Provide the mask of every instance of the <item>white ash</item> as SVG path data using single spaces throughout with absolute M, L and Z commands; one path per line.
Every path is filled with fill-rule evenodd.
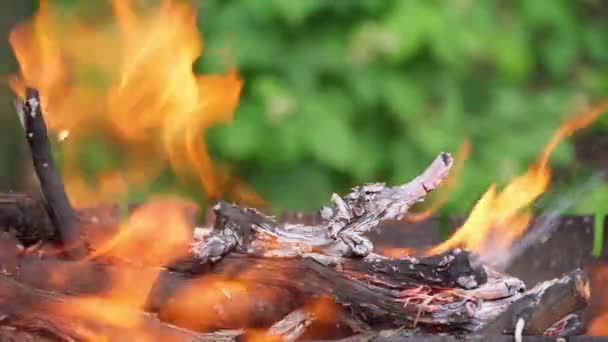
M 34 117 L 35 119 L 36 113 L 40 104 L 37 98 L 31 97 L 33 98 L 28 99 L 27 102 L 30 107 L 29 113 L 33 119 Z

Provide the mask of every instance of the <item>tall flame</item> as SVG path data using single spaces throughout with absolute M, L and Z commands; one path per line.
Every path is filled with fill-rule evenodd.
M 586 111 L 563 123 L 545 147 L 535 163 L 530 166 L 527 172 L 513 179 L 502 191 L 498 191 L 495 184 L 491 185 L 474 207 L 465 223 L 446 241 L 428 250 L 430 254 L 439 253 L 457 247 L 463 247 L 477 252 L 483 256 L 491 258 L 503 252 L 511 246 L 514 240 L 520 237 L 525 231 L 532 217 L 528 206 L 547 190 L 550 183 L 551 175 L 549 164 L 549 157 L 556 146 L 565 138 L 573 134 L 573 132 L 589 125 L 603 112 L 608 108 L 608 100 L 590 110 Z
M 54 2 L 42 0 L 38 11 L 32 20 L 19 25 L 12 31 L 9 38 L 20 66 L 20 74 L 10 79 L 11 88 L 21 96 L 26 85 L 39 88 L 49 129 L 61 142 L 64 162 L 63 177 L 68 193 L 78 207 L 126 196 L 130 184 L 144 184 L 153 179 L 169 164 L 180 175 L 197 177 L 206 195 L 216 198 L 228 194 L 234 199 L 256 206 L 265 204 L 245 183 L 212 163 L 203 137 L 204 131 L 216 124 L 230 122 L 239 100 L 243 82 L 234 69 L 217 75 L 196 75 L 192 67 L 202 50 L 194 9 L 182 2 L 164 0 L 157 6 L 135 7 L 136 1 L 113 0 L 108 8 L 112 18 L 86 21 L 74 13 L 62 11 Z M 163 266 L 187 253 L 192 238 L 191 205 L 171 198 L 150 200 L 133 211 L 125 222 L 99 236 L 87 236 L 94 252 L 87 258 L 108 258 L 126 263 L 108 275 L 110 285 L 101 292 L 75 297 L 67 303 L 58 303 L 52 308 L 66 315 L 129 328 L 135 340 L 152 341 L 157 340 L 146 331 L 139 312 L 145 305 Z M 195 293 L 186 288 L 175 295 L 199 306 L 181 307 L 180 320 L 202 320 L 201 328 L 213 322 L 212 311 L 201 309 L 224 300 L 228 289 L 241 298 L 250 298 L 246 283 L 234 280 L 201 278 Z M 100 136 L 111 142 L 116 150 L 124 154 L 124 166 L 97 169 L 96 185 L 88 182 L 80 168 L 81 148 L 91 136 Z M 89 272 L 86 261 L 72 263 L 69 269 L 57 269 L 48 275 L 48 281 L 60 288 L 74 273 Z M 108 340 L 104 333 L 84 332 L 94 341 Z M 244 312 L 251 303 L 243 302 L 234 312 Z M 136 264 L 141 272 L 128 272 L 131 264 Z
M 96 194 L 124 192 L 124 184 L 144 182 L 158 175 L 167 162 L 181 175 L 197 176 L 207 196 L 217 198 L 230 191 L 227 178 L 215 169 L 203 138 L 204 131 L 214 125 L 230 122 L 238 104 L 243 82 L 234 69 L 223 74 L 198 75 L 193 72 L 193 64 L 201 54 L 202 48 L 193 8 L 182 3 L 166 0 L 156 7 L 146 8 L 136 12 L 134 1 L 126 0 L 111 1 L 113 17 L 109 20 L 89 23 L 72 13 L 65 13 L 46 0 L 42 0 L 38 11 L 32 21 L 19 25 L 11 33 L 9 38 L 22 72 L 9 81 L 16 94 L 22 94 L 25 84 L 39 88 L 51 130 L 57 133 L 63 145 L 65 166 L 64 177 L 69 194 L 78 205 L 86 205 L 101 200 Z M 94 132 L 102 131 L 118 143 L 120 151 L 126 154 L 128 170 L 104 170 L 114 180 L 119 173 L 124 180 L 100 184 L 96 189 L 85 182 L 77 164 L 82 142 Z M 236 182 L 253 205 L 262 205 L 263 201 L 240 182 Z

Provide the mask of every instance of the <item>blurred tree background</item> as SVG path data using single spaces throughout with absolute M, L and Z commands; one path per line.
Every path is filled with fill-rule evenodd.
M 225 161 L 277 209 L 315 209 L 328 200 L 332 192 L 342 192 L 359 183 L 378 181 L 402 183 L 417 175 L 440 151 L 455 152 L 468 136 L 473 147 L 443 212 L 464 214 L 493 181 L 503 184 L 526 169 L 562 121 L 584 105 L 608 95 L 608 2 L 599 0 L 506 1 L 492 0 L 411 0 L 389 1 L 367 0 L 297 0 L 207 0 L 195 2 L 199 11 L 199 25 L 206 48 L 195 70 L 205 73 L 236 65 L 245 82 L 240 104 L 232 124 L 215 127 L 206 134 L 215 160 Z M 573 186 L 593 168 L 604 166 L 599 149 L 608 121 L 605 115 L 575 143 L 574 139 L 564 142 L 553 154 L 552 163 L 558 170 L 557 183 Z M 3 97 L 1 169 L 3 185 L 18 184 L 19 169 L 3 165 L 22 165 L 23 153 L 15 153 L 15 145 L 24 144 L 16 130 L 17 120 Z M 608 186 L 600 185 L 578 207 L 587 212 L 601 208 L 608 199 Z M 98 143 L 82 166 L 94 172 L 104 157 Z M 20 1 L 9 0 L 3 15 L 14 21 Z M 65 1 L 74 4 L 91 1 Z

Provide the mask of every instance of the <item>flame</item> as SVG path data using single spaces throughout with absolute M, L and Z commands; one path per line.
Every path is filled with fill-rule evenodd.
M 588 329 L 585 335 L 590 336 L 608 336 L 608 294 L 605 290 L 605 285 L 608 280 L 608 266 L 600 264 L 591 265 L 589 272 L 590 278 L 590 285 L 593 290 L 592 293 L 592 297 L 593 297 L 590 309 L 590 316 L 593 317 L 588 327 Z
M 185 256 L 189 248 L 192 238 L 192 224 L 187 216 L 188 211 L 196 210 L 192 204 L 179 202 L 179 199 L 167 198 L 150 200 L 132 211 L 126 221 L 120 225 L 118 231 L 109 240 L 93 241 L 94 252 L 88 258 L 92 258 L 102 255 L 129 260 L 136 260 L 141 263 L 150 266 L 161 266 L 167 264 L 176 259 Z
M 119 339 L 148 342 L 163 340 L 172 341 L 176 339 L 168 339 L 168 336 L 160 336 L 163 331 L 150 331 L 141 311 L 122 305 L 99 298 L 89 297 L 91 298 L 79 298 L 71 299 L 65 302 L 47 305 L 46 309 L 58 314 L 67 319 L 73 319 L 79 323 L 74 326 L 75 331 L 80 338 L 85 341 L 98 342 L 104 342 Z M 109 331 L 102 329 L 100 325 L 110 326 Z M 121 330 L 113 330 L 117 328 Z
M 379 254 L 388 257 L 398 259 L 403 258 L 417 254 L 416 253 L 416 249 L 414 248 L 400 247 L 383 247 L 381 248 L 380 249 Z
M 256 284 L 253 280 L 244 279 L 240 277 L 233 279 L 225 275 L 211 275 L 198 278 L 191 282 L 172 296 L 171 300 L 162 306 L 159 315 L 161 319 L 172 322 L 180 326 L 201 331 L 208 331 L 223 327 L 244 328 L 255 324 L 261 313 L 259 308 L 268 305 L 279 303 L 281 299 L 273 287 Z
M 15 27 L 8 38 L 20 65 L 20 74 L 11 78 L 10 83 L 15 93 L 22 96 L 26 85 L 39 88 L 49 131 L 60 142 L 63 158 L 62 176 L 72 202 L 77 206 L 98 205 L 101 201 L 126 202 L 130 186 L 150 184 L 168 165 L 180 176 L 196 179 L 208 197 L 217 198 L 225 195 L 249 205 L 262 206 L 264 201 L 224 165 L 214 165 L 203 138 L 205 131 L 215 125 L 230 122 L 238 104 L 243 83 L 236 70 L 231 69 L 223 74 L 198 75 L 193 72 L 193 63 L 201 56 L 202 46 L 196 24 L 195 10 L 183 2 L 164 0 L 156 7 L 129 0 L 113 0 L 108 8 L 111 18 L 84 19 L 71 12 L 62 11 L 55 2 L 41 0 L 38 12 L 32 19 Z M 187 254 L 192 238 L 191 205 L 174 198 L 163 197 L 146 201 L 116 227 L 86 237 L 93 251 L 83 262 L 72 262 L 69 267 L 60 267 L 44 276 L 44 280 L 59 290 L 72 280 L 72 275 L 90 272 L 88 260 L 117 261 L 102 292 L 75 297 L 66 303 L 58 303 L 51 309 L 64 315 L 127 328 L 133 332 L 132 340 L 157 341 L 159 336 L 150 336 L 141 322 L 141 313 L 164 265 Z M 227 293 L 242 302 L 254 305 L 249 282 L 218 276 L 204 278 L 178 293 L 175 300 L 179 308 L 185 303 L 197 304 L 179 313 L 182 320 L 198 318 L 203 328 L 216 320 L 212 302 L 220 303 Z M 92 183 L 81 170 L 82 148 L 92 138 L 102 138 L 113 149 L 123 154 L 120 165 L 98 167 Z M 90 341 L 110 340 L 110 332 L 82 331 Z M 269 290 L 266 299 L 279 301 Z
M 104 170 L 105 173 L 122 172 L 127 183 L 142 184 L 158 176 L 168 163 L 179 175 L 197 178 L 208 197 L 216 199 L 227 194 L 248 201 L 248 205 L 263 206 L 265 202 L 242 182 L 235 181 L 224 172 L 218 174 L 203 138 L 204 132 L 213 125 L 230 122 L 238 104 L 243 83 L 235 69 L 230 69 L 225 74 L 198 75 L 193 72 L 193 64 L 201 54 L 203 45 L 197 28 L 194 8 L 181 2 L 165 0 L 159 5 L 136 9 L 134 0 L 115 0 L 111 2 L 112 17 L 87 21 L 74 13 L 63 11 L 47 0 L 42 0 L 38 11 L 32 20 L 18 25 L 11 33 L 9 39 L 20 66 L 20 75 L 10 78 L 11 88 L 21 96 L 26 85 L 37 87 L 40 91 L 49 129 L 57 134 L 64 150 L 64 179 L 68 193 L 77 206 L 110 199 L 104 196 L 117 191 L 109 191 L 105 184 L 88 184 L 79 166 L 82 142 L 93 134 L 101 132 L 106 141 L 116 141 L 125 157 L 128 171 L 117 169 Z M 126 189 L 122 184 L 112 190 Z
M 531 165 L 526 173 L 515 178 L 501 191 L 497 190 L 496 184 L 491 185 L 474 207 L 465 223 L 446 241 L 432 248 L 427 253 L 432 254 L 439 253 L 453 248 L 460 247 L 476 251 L 482 256 L 493 257 L 509 248 L 515 239 L 519 238 L 525 231 L 532 217 L 528 208 L 530 204 L 546 191 L 550 183 L 551 171 L 549 165 L 549 157 L 556 146 L 565 138 L 573 134 L 573 132 L 589 125 L 603 112 L 608 108 L 608 100 L 589 110 L 581 113 L 563 123 L 554 134 L 537 159 L 535 163 Z
M 309 322 L 311 325 L 306 333 L 298 339 L 309 340 L 311 336 L 306 336 L 307 333 L 314 335 L 313 339 L 322 338 L 324 333 L 333 329 L 339 324 L 338 318 L 340 314 L 340 309 L 336 302 L 330 298 L 325 296 L 322 296 L 306 304 L 300 309 L 310 315 L 311 322 Z M 279 342 L 284 340 L 281 336 L 271 335 L 267 330 L 259 329 L 247 329 L 244 337 L 244 341 L 251 342 Z
M 605 313 L 595 318 L 590 324 L 588 330 L 586 334 L 588 336 L 608 336 L 608 313 Z
M 81 262 L 65 263 L 65 267 L 57 267 L 48 275 L 39 275 L 58 289 L 71 282 L 71 275 L 93 273 L 96 263 L 87 262 L 90 258 L 118 259 L 123 261 L 107 273 L 107 284 L 102 291 L 70 298 L 68 302 L 57 302 L 48 309 L 65 317 L 106 324 L 110 328 L 126 328 L 134 341 L 155 341 L 161 338 L 148 332 L 142 319 L 142 313 L 148 303 L 149 295 L 154 288 L 163 266 L 187 253 L 192 234 L 192 224 L 187 221 L 192 205 L 187 203 L 180 203 L 172 199 L 156 199 L 145 203 L 133 211 L 127 220 L 118 227 L 118 233 L 107 239 L 92 239 L 92 247 L 96 251 Z M 102 341 L 111 340 L 109 331 L 92 331 L 84 332 L 89 341 Z
M 455 162 L 451 172 L 442 184 L 442 186 L 438 190 L 438 195 L 429 207 L 420 212 L 413 212 L 406 214 L 405 221 L 409 223 L 415 223 L 423 221 L 427 219 L 440 209 L 446 203 L 449 198 L 449 194 L 457 183 L 460 178 L 464 163 L 468 158 L 471 148 L 470 140 L 467 137 L 460 147 L 454 158 Z

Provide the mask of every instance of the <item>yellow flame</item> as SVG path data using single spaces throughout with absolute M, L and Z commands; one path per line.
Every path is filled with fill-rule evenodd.
M 168 162 L 181 176 L 196 177 L 209 198 L 218 198 L 229 194 L 249 200 L 249 205 L 260 206 L 266 203 L 240 181 L 238 189 L 231 188 L 232 177 L 218 173 L 208 152 L 203 136 L 206 130 L 216 124 L 230 122 L 238 104 L 243 83 L 235 69 L 230 69 L 224 74 L 198 75 L 193 72 L 193 63 L 200 57 L 203 45 L 197 27 L 194 9 L 182 2 L 165 0 L 158 6 L 149 6 L 136 12 L 133 0 L 115 0 L 111 2 L 113 17 L 94 23 L 88 23 L 73 13 L 63 13 L 50 2 L 42 0 L 39 10 L 31 21 L 19 25 L 10 33 L 10 41 L 20 65 L 20 75 L 11 78 L 10 83 L 15 92 L 21 95 L 26 85 L 37 87 L 41 93 L 49 128 L 58 134 L 64 149 L 64 177 L 68 193 L 78 206 L 109 199 L 102 195 L 125 190 L 120 184 L 110 192 L 107 184 L 94 186 L 85 182 L 79 163 L 83 138 L 88 138 L 92 132 L 104 131 L 104 137 L 117 143 L 127 159 L 128 171 L 121 170 L 128 184 L 143 184 L 159 175 Z M 70 139 L 65 139 L 65 132 L 70 132 Z M 111 169 L 103 172 L 120 171 Z
M 510 247 L 514 240 L 520 237 L 525 231 L 531 219 L 531 215 L 528 209 L 529 205 L 545 192 L 550 184 L 551 172 L 549 165 L 550 154 L 559 143 L 575 131 L 590 125 L 603 112 L 608 108 L 608 100 L 590 110 L 586 111 L 563 123 L 545 147 L 535 163 L 529 167 L 528 171 L 512 180 L 502 191 L 498 192 L 495 183 L 491 185 L 474 207 L 465 223 L 446 241 L 430 249 L 429 254 L 442 252 L 453 248 L 460 247 L 476 251 L 482 255 L 489 254 Z

